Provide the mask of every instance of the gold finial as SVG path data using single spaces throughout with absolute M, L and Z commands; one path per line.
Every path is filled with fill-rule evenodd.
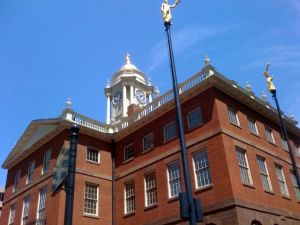
M 276 92 L 276 89 L 274 84 L 272 80 L 273 80 L 273 77 L 269 74 L 268 70 L 269 70 L 270 63 L 268 61 L 267 66 L 265 72 L 262 74 L 266 77 L 267 81 L 267 85 L 269 92 L 273 93 Z
M 130 54 L 128 52 L 126 53 L 125 64 L 127 65 L 131 64 L 130 58 Z
M 164 2 L 162 4 L 161 9 L 163 16 L 164 22 L 167 23 L 171 23 L 172 18 L 171 13 L 171 8 L 173 8 L 177 6 L 180 2 L 180 0 L 176 0 L 174 4 L 173 5 L 169 5 L 168 0 L 164 0 Z

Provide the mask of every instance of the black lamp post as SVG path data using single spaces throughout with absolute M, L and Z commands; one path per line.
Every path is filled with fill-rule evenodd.
M 76 165 L 77 144 L 77 143 L 79 128 L 76 124 L 71 127 L 70 143 L 69 156 L 69 160 L 68 173 L 65 187 L 66 197 L 65 209 L 64 220 L 64 225 L 72 225 L 73 212 L 74 192 L 75 179 Z

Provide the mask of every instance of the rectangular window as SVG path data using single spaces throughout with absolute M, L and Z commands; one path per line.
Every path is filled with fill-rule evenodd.
M 250 132 L 251 133 L 257 135 L 258 135 L 258 129 L 257 131 L 256 121 L 254 119 L 250 118 L 248 118 L 248 125 Z
M 135 211 L 135 188 L 134 181 L 133 181 L 126 183 L 124 186 L 124 196 L 125 194 L 124 203 L 125 214 L 131 213 Z
M 163 129 L 164 135 L 164 141 L 167 141 L 172 139 L 176 137 L 177 135 L 177 130 L 175 121 L 174 121 L 170 123 L 165 125 Z
M 31 161 L 33 162 L 30 162 L 28 169 L 27 179 L 26 180 L 26 184 L 31 183 L 33 178 L 33 175 L 35 167 L 35 161 Z
M 187 114 L 188 126 L 189 130 L 190 129 L 194 128 L 202 124 L 203 122 L 201 109 L 200 108 L 196 108 L 198 109 L 195 109 Z
M 98 189 L 99 189 L 98 185 L 87 183 L 85 186 L 84 203 L 84 212 L 85 214 L 94 215 L 98 216 Z
M 180 188 L 180 176 L 179 165 L 178 161 L 172 163 L 167 166 L 168 178 L 169 198 L 171 198 L 179 196 Z
M 270 180 L 269 175 L 267 168 L 265 159 L 259 156 L 257 156 L 257 161 L 259 168 L 261 179 L 264 190 L 268 191 L 272 191 L 272 188 Z
M 272 130 L 271 128 L 266 127 L 265 130 L 267 141 L 271 143 L 275 144 L 275 141 Z
M 286 183 L 285 178 L 283 171 L 282 166 L 275 164 L 275 168 L 278 181 L 281 193 L 284 196 L 289 196 L 289 195 Z
M 49 151 L 46 151 L 44 155 L 43 162 L 42 174 L 44 174 L 48 172 L 50 168 L 51 152 L 51 150 L 47 150 Z
M 96 163 L 100 163 L 100 152 L 99 150 L 94 148 L 88 147 L 87 150 L 87 161 L 93 162 Z
M 133 144 L 131 144 L 127 146 L 124 148 L 124 161 L 126 161 L 130 159 L 134 158 L 134 153 Z
M 281 140 L 282 146 L 285 151 L 289 151 L 287 140 L 282 136 L 281 135 Z
M 196 184 L 196 189 L 201 188 L 212 184 L 212 181 L 209 166 L 208 159 L 208 155 L 206 151 L 200 151 L 202 152 L 197 152 L 193 154 L 193 159 L 195 176 Z
M 8 225 L 14 224 L 15 220 L 15 216 L 16 204 L 13 204 L 12 206 L 11 204 L 9 218 Z
M 296 176 L 294 171 L 291 171 L 291 176 L 292 184 L 294 188 L 296 196 L 298 202 L 300 202 L 300 190 L 298 186 Z
M 145 175 L 145 181 L 144 179 L 145 187 L 145 206 L 147 207 L 153 205 L 155 205 L 157 202 L 157 198 L 156 181 L 156 177 L 154 172 Z
M 230 107 L 228 107 L 228 117 L 230 122 L 238 126 L 240 125 L 239 122 L 238 116 L 237 115 L 237 111 L 234 109 Z
M 149 133 L 151 134 L 146 134 L 148 135 L 144 136 L 143 141 L 143 151 L 147 151 L 153 148 L 154 146 L 154 137 L 153 133 Z
M 240 172 L 242 183 L 249 185 L 252 185 L 252 180 L 249 168 L 248 159 L 247 161 L 246 151 L 242 149 L 237 147 L 236 149 L 238 162 L 240 170 Z
M 40 189 L 39 194 L 38 208 L 37 215 L 37 221 L 36 225 L 44 225 L 45 223 L 45 213 L 46 201 L 47 189 L 48 188 L 44 187 Z
M 20 179 L 21 175 L 21 170 L 17 170 L 15 176 L 14 184 L 13 188 L 13 192 L 16 192 L 18 189 Z
M 23 201 L 23 207 L 22 216 L 21 225 L 26 225 L 28 221 L 29 213 L 30 200 L 30 196 L 26 196 Z

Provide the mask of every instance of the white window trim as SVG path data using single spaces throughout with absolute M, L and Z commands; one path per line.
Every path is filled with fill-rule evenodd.
M 172 162 L 171 161 L 168 165 L 167 163 L 167 174 L 168 190 L 168 195 L 169 199 L 171 199 L 179 197 L 179 193 L 181 192 L 181 177 L 180 168 L 179 161 L 177 160 Z M 179 191 L 178 195 L 171 196 L 171 192 L 170 179 L 169 166 L 173 164 L 177 164 L 178 166 L 178 171 L 179 177 L 176 179 L 178 179 L 179 187 Z
M 10 207 L 9 216 L 8 225 L 10 225 L 15 224 L 16 214 L 16 203 L 12 204 Z M 12 211 L 13 213 L 14 216 L 12 218 Z M 13 218 L 13 221 L 10 220 Z
M 127 145 L 123 148 L 123 162 L 126 162 L 131 160 L 134 159 L 134 149 L 132 146 L 133 152 L 133 156 L 127 159 L 126 158 L 125 149 L 134 145 L 134 143 L 131 143 Z
M 46 151 L 43 156 L 43 162 L 41 174 L 43 175 L 44 174 L 49 173 L 50 169 L 51 157 L 51 149 L 50 149 Z M 46 157 L 48 153 L 50 154 L 49 161 L 49 166 L 47 171 L 44 171 Z
M 143 137 L 143 152 L 146 152 L 152 150 L 154 147 L 154 133 L 152 132 L 150 133 L 149 133 Z M 145 138 L 149 136 L 152 136 L 152 139 L 153 143 L 151 148 L 147 149 L 145 149 L 145 145 L 144 141 L 145 143 Z
M 97 217 L 99 214 L 99 185 L 94 183 L 88 182 L 86 182 L 84 187 L 83 200 L 83 213 L 84 215 L 95 216 Z M 97 187 L 97 199 L 96 210 L 96 214 L 88 213 L 84 211 L 85 209 L 84 210 L 85 202 L 85 198 L 86 186 L 88 185 L 92 185 Z
M 37 223 L 35 224 L 39 224 L 39 210 L 40 206 L 39 208 L 40 204 L 41 192 L 43 189 L 45 192 L 45 205 L 44 209 L 46 212 L 46 208 L 47 194 L 47 186 L 44 186 L 40 188 L 39 191 L 38 200 L 37 205 L 36 218 Z M 45 218 L 44 219 L 45 221 Z
M 208 153 L 206 149 L 202 150 L 199 151 L 193 152 L 192 156 L 192 160 L 194 173 L 195 186 L 196 190 L 199 190 L 204 189 L 213 185 L 212 180 L 210 168 L 208 158 Z M 210 178 L 210 183 L 202 186 L 198 186 L 197 172 L 195 162 L 195 156 L 196 154 L 200 154 L 204 152 L 206 152 L 207 155 L 208 167 L 207 167 L 209 172 Z
M 125 215 L 129 214 L 134 213 L 136 209 L 135 200 L 136 200 L 135 195 L 136 197 L 135 190 L 135 184 L 134 180 L 131 180 L 124 183 L 124 213 Z M 126 195 L 126 185 L 128 184 L 133 184 L 134 190 L 133 199 L 134 197 L 134 209 L 131 211 L 127 211 L 127 199 L 128 199 Z
M 28 207 L 28 216 L 26 217 L 29 217 L 30 201 L 30 196 L 28 195 L 24 197 L 23 202 L 22 212 L 21 219 L 21 225 L 25 225 L 23 223 L 24 216 L 25 206 L 25 202 L 28 198 L 29 199 L 28 202 L 29 200 Z
M 240 164 L 238 159 L 238 155 L 237 151 L 240 151 L 244 153 L 243 155 L 245 156 L 245 160 L 247 168 L 247 172 L 249 179 L 250 183 L 249 184 L 244 182 L 241 177 L 241 180 L 244 185 L 253 185 L 253 182 L 250 168 L 247 155 L 247 151 L 244 149 L 236 146 L 236 155 L 239 168 L 239 171 L 241 166 L 243 167 L 245 166 L 241 165 Z M 241 170 L 240 172 L 240 177 L 241 175 L 242 176 L 241 174 Z
M 178 136 L 177 130 L 177 126 L 176 121 L 172 121 L 168 123 L 163 126 L 164 141 L 165 142 L 167 142 L 174 139 Z M 175 124 L 175 129 L 176 133 L 175 131 L 176 135 L 173 137 L 169 137 L 171 138 L 166 139 L 166 135 L 165 130 L 167 126 L 172 125 L 170 124 Z
M 154 206 L 158 204 L 157 188 L 157 184 L 156 173 L 155 171 L 150 171 L 152 172 L 149 172 L 145 174 L 144 175 L 144 192 L 145 200 L 144 198 L 145 206 L 146 208 Z M 148 203 L 147 189 L 146 178 L 148 175 L 152 175 L 150 174 L 154 174 L 155 178 L 155 192 L 156 202 L 151 204 Z
M 275 163 L 275 171 L 277 179 L 277 180 L 279 187 L 280 192 L 282 196 L 290 197 L 289 196 L 289 192 L 286 181 L 285 175 L 283 169 L 284 168 L 280 165 Z M 286 195 L 282 193 L 281 189 L 280 188 L 280 182 L 284 183 L 284 187 L 286 191 L 287 194 Z M 282 175 L 283 180 L 282 181 L 278 179 L 280 178 L 278 177 L 277 173 L 277 168 L 279 168 Z
M 202 125 L 203 123 L 203 117 L 201 109 L 201 107 L 197 107 L 187 113 L 187 119 L 188 129 L 193 129 Z M 200 122 L 200 123 L 192 127 L 190 127 L 189 116 L 190 114 L 196 111 L 199 110 L 201 115 Z
M 273 133 L 273 129 L 269 127 L 265 127 L 265 134 L 268 142 L 272 144 L 276 144 L 275 139 Z M 271 142 L 269 139 L 268 141 L 267 130 L 269 132 L 272 139 Z
M 35 160 L 34 160 L 32 161 L 31 161 L 28 167 L 27 176 L 26 180 L 26 184 L 28 184 L 32 182 L 34 174 L 35 164 Z M 29 177 L 31 169 L 32 169 L 31 178 L 31 180 L 29 180 Z
M 250 117 L 247 117 L 248 121 L 248 126 L 250 133 L 255 135 L 259 136 L 259 132 L 257 127 L 256 120 Z M 249 123 L 250 121 L 253 122 L 255 130 L 255 132 L 252 132 L 249 126 Z
M 18 169 L 15 174 L 15 176 L 13 188 L 13 192 L 14 194 L 17 190 L 18 192 L 19 186 L 19 185 L 21 177 L 21 169 Z
M 289 151 L 288 144 L 288 140 L 285 140 L 283 136 L 281 134 L 280 136 L 281 140 L 281 144 L 284 151 Z
M 238 111 L 234 108 L 230 106 L 227 107 L 228 113 L 227 111 L 228 115 L 228 118 L 230 123 L 237 126 L 240 126 L 240 123 L 238 115 Z M 233 112 L 235 116 L 237 123 L 234 122 L 230 120 L 229 111 Z
M 100 150 L 94 147 L 88 146 L 87 145 L 86 156 L 86 161 L 92 163 L 96 164 L 100 164 L 101 160 L 101 154 Z M 88 155 L 89 149 L 92 149 L 98 151 L 98 161 L 97 162 L 92 160 L 88 159 Z
M 263 185 L 262 183 L 262 185 L 265 191 L 269 191 L 273 192 L 273 189 L 269 173 L 267 165 L 266 160 L 264 157 L 257 155 L 257 160 L 260 159 L 262 160 L 266 171 L 266 174 L 265 174 L 260 171 L 260 167 L 259 170 L 260 175 L 262 175 L 262 174 L 266 176 L 267 176 L 268 183 L 270 188 L 270 190 L 266 190 Z M 261 182 L 263 182 L 262 180 Z

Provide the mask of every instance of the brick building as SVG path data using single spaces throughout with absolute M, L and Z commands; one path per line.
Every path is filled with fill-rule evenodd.
M 65 193 L 63 188 L 52 194 L 52 177 L 58 156 L 69 143 L 70 127 L 74 123 L 80 126 L 77 153 L 74 213 L 73 217 L 74 225 L 133 225 L 188 224 L 180 219 L 178 193 L 184 189 L 182 166 L 176 125 L 172 91 L 160 95 L 140 70 L 131 63 L 127 54 L 125 65 L 112 76 L 112 84 L 108 83 L 105 89 L 107 100 L 107 122 L 102 123 L 73 111 L 68 103 L 67 107 L 58 118 L 33 120 L 1 166 L 8 170 L 3 211 L 0 224 L 35 224 L 62 225 L 64 219 Z M 219 73 L 206 59 L 206 65 L 195 75 L 179 85 L 192 186 L 194 196 L 200 198 L 204 212 L 204 222 L 198 224 L 223 225 L 293 225 L 300 224 L 300 191 L 296 184 L 291 162 L 285 141 L 281 136 L 276 110 L 264 99 L 257 98 L 249 89 L 245 90 Z M 284 118 L 299 169 L 300 159 L 300 130 L 293 119 Z

